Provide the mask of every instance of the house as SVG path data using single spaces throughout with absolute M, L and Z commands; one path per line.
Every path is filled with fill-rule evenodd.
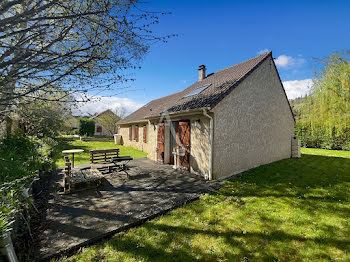
M 148 153 L 148 158 L 163 163 L 172 164 L 176 161 L 176 166 L 211 179 L 224 178 L 260 165 L 291 157 L 291 140 L 294 134 L 294 118 L 271 52 L 263 54 L 211 74 L 206 74 L 206 68 L 203 64 L 199 68 L 199 80 L 185 90 L 154 100 L 139 109 L 122 120 L 118 122 L 119 130 L 124 145 L 140 149 Z
M 89 118 L 95 120 L 95 136 L 114 136 L 112 135 L 116 133 L 116 124 L 120 118 L 114 113 L 109 109 L 106 110 L 100 113 L 96 114 Z

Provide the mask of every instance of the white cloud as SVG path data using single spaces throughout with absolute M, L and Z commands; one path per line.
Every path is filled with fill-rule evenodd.
M 90 114 L 91 115 L 95 113 L 99 113 L 105 110 L 110 109 L 114 110 L 122 108 L 125 109 L 127 115 L 133 112 L 142 106 L 144 105 L 137 102 L 133 100 L 128 98 L 112 97 L 108 97 L 96 96 L 88 95 L 87 97 L 92 100 L 91 101 L 83 103 L 78 103 L 79 108 L 73 110 L 73 114 L 80 115 L 86 115 Z
M 295 80 L 282 82 L 285 89 L 288 99 L 295 99 L 295 98 L 303 96 L 310 93 L 311 89 L 311 88 L 313 85 L 312 79 L 306 79 L 302 80 Z
M 282 68 L 286 68 L 289 67 L 306 63 L 306 60 L 303 58 L 297 57 L 299 58 L 295 58 L 291 56 L 283 55 L 279 55 L 275 60 L 276 67 L 277 66 Z
M 270 51 L 269 49 L 265 48 L 265 49 L 258 51 L 257 54 L 260 55 Z

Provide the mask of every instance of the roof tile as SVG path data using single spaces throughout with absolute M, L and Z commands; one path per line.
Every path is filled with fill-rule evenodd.
M 158 116 L 163 113 L 170 112 L 177 112 L 187 110 L 209 107 L 213 107 L 223 99 L 231 90 L 257 67 L 268 57 L 271 56 L 271 51 L 229 67 L 208 75 L 202 80 L 195 83 L 186 89 L 182 91 L 154 100 L 134 112 L 122 120 L 117 123 L 122 124 L 133 122 L 142 121 L 147 117 Z M 204 86 L 209 84 L 211 85 L 196 95 L 186 96 L 196 89 Z

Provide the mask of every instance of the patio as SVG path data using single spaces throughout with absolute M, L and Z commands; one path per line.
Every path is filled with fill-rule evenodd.
M 165 212 L 196 199 L 202 194 L 212 191 L 220 187 L 220 182 L 209 182 L 200 177 L 185 171 L 174 170 L 172 166 L 159 164 L 144 158 L 130 161 L 128 172 L 130 176 L 129 180 L 125 173 L 105 173 L 104 185 L 97 189 L 84 191 L 66 195 L 58 192 L 62 185 L 62 169 L 53 177 L 53 182 L 50 191 L 49 207 L 44 222 L 45 228 L 40 238 L 40 244 L 36 251 L 36 259 L 45 260 L 57 254 L 68 252 L 93 243 L 103 238 L 109 237 L 116 233 L 138 225 Z

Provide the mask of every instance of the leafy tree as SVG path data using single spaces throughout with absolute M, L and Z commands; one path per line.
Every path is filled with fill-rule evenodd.
M 21 102 L 17 105 L 15 113 L 19 118 L 22 128 L 25 134 L 30 136 L 45 137 L 55 137 L 58 133 L 65 121 L 67 116 L 70 112 L 71 104 L 55 101 L 51 101 L 49 97 L 46 101 L 42 101 L 39 103 L 34 103 L 31 99 L 27 98 L 21 100 Z
M 83 118 L 79 118 L 78 121 L 78 131 L 80 136 L 90 136 L 90 137 L 94 136 L 95 130 L 95 121 L 91 119 Z
M 313 89 L 306 106 L 309 108 L 309 119 L 311 123 L 312 133 L 320 133 L 320 129 L 324 130 L 325 134 L 328 138 L 332 138 L 339 141 L 336 143 L 343 143 L 341 142 L 350 138 L 350 59 L 350 51 L 346 52 L 337 52 L 321 60 L 317 60 L 321 67 L 320 71 L 315 73 L 315 77 Z
M 2 115 L 13 107 L 22 97 L 42 100 L 42 94 L 38 96 L 37 92 L 52 94 L 59 90 L 66 90 L 76 100 L 88 100 L 82 95 L 90 90 L 99 91 L 112 88 L 114 84 L 130 80 L 126 72 L 137 68 L 138 61 L 147 53 L 150 45 L 156 41 L 166 41 L 170 36 L 158 37 L 149 29 L 152 25 L 158 23 L 158 18 L 162 13 L 151 12 L 142 10 L 142 3 L 137 0 L 86 0 L 82 1 L 70 0 L 1 0 L 0 5 L 0 111 Z M 59 101 L 67 96 L 56 97 L 54 101 Z
M 123 108 L 117 108 L 114 113 L 111 109 L 105 111 L 105 112 L 97 117 L 96 116 L 96 121 L 104 127 L 110 134 L 111 135 L 115 134 L 117 131 L 117 127 L 116 123 L 120 120 L 125 116 L 125 109 Z

